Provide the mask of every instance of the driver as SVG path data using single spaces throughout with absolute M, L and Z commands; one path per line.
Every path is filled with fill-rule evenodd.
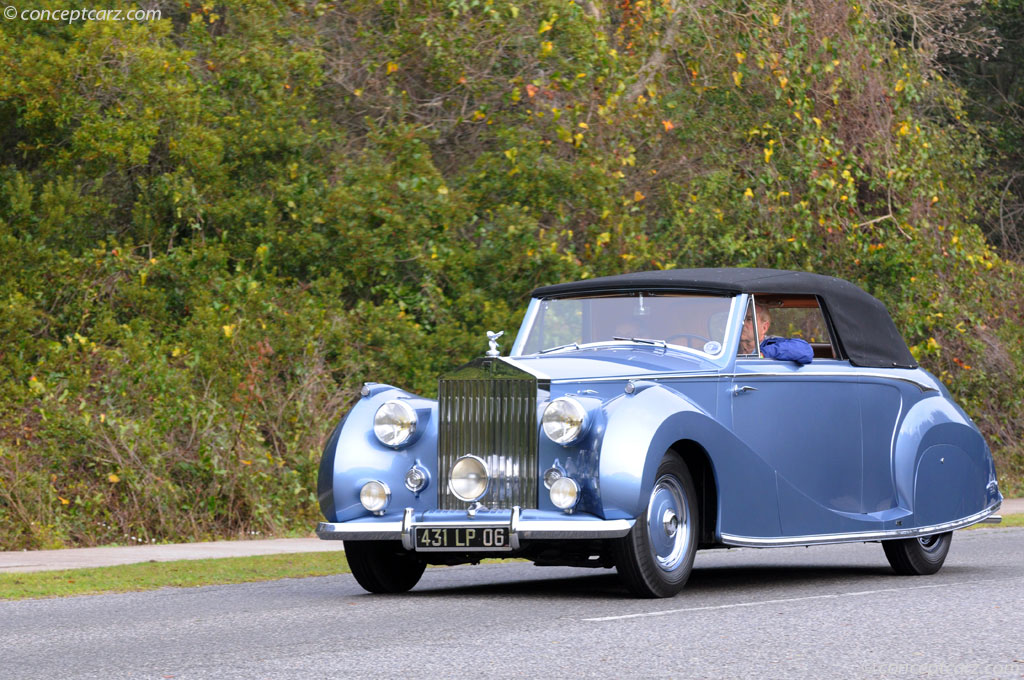
M 764 339 L 771 322 L 771 317 L 767 307 L 759 303 L 755 304 L 756 309 L 757 329 L 756 334 L 754 327 L 754 320 L 749 313 L 744 321 L 742 328 L 738 354 L 743 355 L 753 355 L 758 354 L 757 341 L 758 338 Z

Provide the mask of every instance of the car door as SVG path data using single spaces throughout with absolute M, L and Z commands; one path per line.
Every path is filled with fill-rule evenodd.
M 831 350 L 821 351 L 830 338 L 808 337 L 820 355 L 812 363 L 801 366 L 794 362 L 766 359 L 754 354 L 737 357 L 731 388 L 733 426 L 738 436 L 776 471 L 776 485 L 783 533 L 790 536 L 818 534 L 850 530 L 857 514 L 862 512 L 862 443 L 860 398 L 857 378 L 848 363 L 827 356 Z M 780 318 L 787 303 L 798 303 L 809 309 L 808 299 L 766 298 L 779 306 L 770 310 Z M 800 334 L 800 330 L 781 322 L 771 327 L 781 334 Z

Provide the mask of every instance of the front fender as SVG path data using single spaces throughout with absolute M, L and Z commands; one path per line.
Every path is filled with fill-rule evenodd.
M 717 531 L 749 536 L 775 537 L 781 534 L 774 472 L 767 464 L 710 414 L 672 388 L 656 383 L 631 395 L 623 395 L 606 404 L 606 429 L 600 452 L 600 480 L 604 517 L 608 519 L 631 519 L 639 517 L 645 510 L 658 466 L 665 453 L 679 440 L 693 440 L 708 453 L 719 499 Z
M 433 498 L 438 477 L 436 466 L 437 436 L 436 402 L 391 386 L 378 384 L 372 387 L 369 394 L 358 401 L 337 427 L 325 447 L 318 476 L 318 493 L 321 509 L 328 522 L 342 522 L 370 515 L 360 503 L 359 494 L 362 485 L 371 480 L 383 481 L 392 492 L 388 512 L 407 507 L 423 510 L 428 508 L 427 498 Z M 373 433 L 373 418 L 378 408 L 390 399 L 405 399 L 418 413 L 417 435 L 409 445 L 396 449 L 381 444 Z M 416 495 L 404 486 L 404 474 L 417 461 L 429 471 L 430 479 L 427 488 Z

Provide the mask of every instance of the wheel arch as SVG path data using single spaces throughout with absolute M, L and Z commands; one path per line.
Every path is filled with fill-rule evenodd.
M 706 547 L 717 543 L 716 534 L 718 519 L 718 484 L 713 464 L 707 450 L 699 443 L 692 439 L 681 439 L 670 446 L 668 451 L 677 454 L 686 466 L 696 489 L 699 514 L 700 529 L 698 535 L 699 547 Z

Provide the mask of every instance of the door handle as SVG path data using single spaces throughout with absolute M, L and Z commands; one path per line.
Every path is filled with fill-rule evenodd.
M 757 391 L 756 387 L 745 385 L 733 385 L 732 392 L 733 396 L 737 396 L 746 393 L 746 392 Z

